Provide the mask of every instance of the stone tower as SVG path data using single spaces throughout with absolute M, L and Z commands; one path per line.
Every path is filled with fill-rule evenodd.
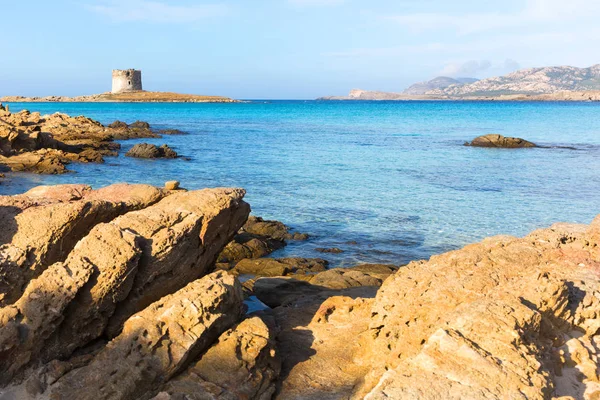
M 118 93 L 136 91 L 142 91 L 142 85 L 141 70 L 129 69 L 127 70 L 112 70 L 112 93 Z

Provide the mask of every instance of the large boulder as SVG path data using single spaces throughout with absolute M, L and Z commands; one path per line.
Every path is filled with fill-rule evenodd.
M 489 134 L 487 135 L 479 136 L 469 143 L 466 143 L 466 145 L 476 147 L 483 147 L 506 148 L 526 148 L 537 147 L 535 144 L 524 139 L 512 137 L 507 137 L 497 134 Z
M 206 398 L 226 400 L 233 399 L 249 399 L 264 400 L 271 399 L 276 389 L 276 384 L 281 368 L 281 364 L 275 340 L 278 330 L 272 317 L 265 315 L 249 317 L 233 328 L 221 335 L 217 344 L 210 348 L 196 363 L 191 365 L 188 369 L 163 387 L 154 400 L 184 400 L 194 398 Z
M 184 192 L 172 194 L 156 204 L 143 210 L 128 213 L 116 219 L 111 223 L 122 229 L 133 231 L 142 237 L 141 241 L 142 253 L 132 290 L 122 302 L 109 321 L 108 334 L 112 337 L 118 334 L 124 321 L 132 315 L 160 298 L 181 288 L 189 282 L 202 276 L 211 270 L 219 253 L 235 234 L 247 219 L 250 209 L 249 205 L 243 201 L 245 191 L 241 189 L 207 189 L 196 191 Z
M 4 228 L 0 232 L 0 306 L 12 303 L 20 297 L 29 281 L 42 273 L 47 266 L 59 261 L 64 261 L 77 242 L 85 236 L 97 224 L 109 221 L 124 213 L 146 207 L 161 199 L 165 194 L 160 190 L 147 185 L 137 185 L 117 184 L 95 191 L 84 185 L 62 185 L 51 187 L 46 186 L 35 188 L 22 195 L 14 196 L 0 196 L 0 223 Z
M 50 398 L 81 400 L 88 399 L 123 399 L 146 398 L 155 394 L 163 384 L 183 370 L 198 356 L 207 350 L 221 334 L 235 324 L 242 314 L 242 294 L 240 285 L 234 277 L 223 272 L 217 272 L 189 284 L 175 293 L 162 298 L 127 320 L 121 333 L 99 352 L 88 365 L 69 372 L 48 389 Z
M 600 394 L 600 382 L 597 371 L 600 354 L 596 345 L 600 328 L 600 258 L 599 225 L 596 221 L 589 226 L 561 224 L 535 232 L 524 238 L 497 237 L 422 261 L 410 263 L 385 279 L 382 287 L 354 287 L 337 290 L 322 287 L 327 284 L 314 278 L 307 281 L 290 278 L 260 278 L 254 284 L 254 295 L 273 308 L 272 313 L 281 329 L 277 339 L 283 361 L 280 387 L 276 397 L 283 399 L 411 398 L 418 399 L 439 399 L 442 392 L 446 398 L 515 398 L 544 399 L 553 397 L 592 398 Z M 352 281 L 333 279 L 334 287 L 339 281 L 352 286 Z
M 98 223 L 79 241 L 64 260 L 47 266 L 48 252 L 44 253 L 45 259 L 37 264 L 37 274 L 33 279 L 31 269 L 10 265 L 15 280 L 27 283 L 21 297 L 0 309 L 0 375 L 3 383 L 7 383 L 26 369 L 41 366 L 44 371 L 41 375 L 31 371 L 24 376 L 44 376 L 42 387 L 56 381 L 58 371 L 67 372 L 71 365 L 80 364 L 71 356 L 77 351 L 81 354 L 87 354 L 86 346 L 101 342 L 100 338 L 119 336 L 132 315 L 211 272 L 217 255 L 243 224 L 249 214 L 249 207 L 242 199 L 245 192 L 240 189 L 212 189 L 178 193 L 150 206 L 143 200 L 158 199 L 160 195 L 142 186 L 117 185 L 94 191 L 85 186 L 70 185 L 61 191 L 54 187 L 39 187 L 24 195 L 1 199 L 19 205 L 17 216 L 30 210 L 54 209 L 57 205 L 71 205 L 90 197 L 121 198 L 123 207 L 141 210 L 128 213 L 107 223 Z M 237 311 L 228 311 L 227 321 L 236 322 L 242 309 L 240 283 L 223 273 L 212 275 L 212 280 L 233 281 L 240 298 Z M 212 307 L 199 313 L 204 319 L 212 321 Z M 22 265 L 29 265 L 26 256 L 23 261 L 11 252 L 0 253 L 22 261 Z M 12 243 L 2 250 L 19 250 Z M 55 359 L 66 360 L 56 367 Z M 9 295 L 19 295 L 18 291 L 8 291 Z M 19 273 L 28 277 L 18 279 Z
M 64 319 L 59 328 L 54 331 L 52 336 L 47 339 L 40 356 L 45 361 L 68 357 L 77 349 L 96 339 L 102 335 L 110 318 L 121 301 L 125 300 L 133 285 L 142 251 L 142 238 L 131 231 L 117 227 L 112 223 L 98 225 L 83 239 L 75 247 L 65 264 L 74 270 L 91 269 L 91 274 L 84 286 L 80 288 L 77 295 L 70 303 L 64 312 Z
M 22 297 L 14 304 L 0 309 L 0 372 L 0 384 L 5 384 L 23 367 L 39 354 L 45 341 L 62 322 L 64 318 L 63 312 L 79 291 L 87 282 L 92 273 L 91 265 L 78 265 L 74 269 L 68 264 L 57 263 L 48 268 L 37 278 L 30 283 Z

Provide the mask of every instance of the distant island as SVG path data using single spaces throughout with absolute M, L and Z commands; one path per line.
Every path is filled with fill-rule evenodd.
M 319 98 L 319 100 L 502 100 L 525 101 L 600 101 L 600 64 L 587 68 L 580 68 L 568 66 L 524 69 L 502 76 L 478 80 L 474 78 L 460 78 L 438 77 L 428 81 L 417 83 L 401 92 L 385 92 L 356 89 L 351 90 L 348 96 L 331 96 Z
M 145 91 L 142 86 L 141 70 L 129 69 L 125 70 L 112 70 L 112 91 L 99 94 L 77 96 L 73 97 L 61 96 L 32 97 L 18 96 L 8 96 L 0 97 L 0 102 L 10 103 L 11 102 L 199 102 L 208 102 L 229 103 L 238 101 L 227 97 L 185 94 L 169 92 Z

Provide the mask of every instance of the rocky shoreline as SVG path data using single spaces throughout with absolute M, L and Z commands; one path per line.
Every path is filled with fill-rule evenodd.
M 82 116 L 73 117 L 66 114 L 58 113 L 43 116 L 38 112 L 23 111 L 12 113 L 0 103 L 0 172 L 30 172 L 42 174 L 60 174 L 68 172 L 68 164 L 73 162 L 88 163 L 103 163 L 106 157 L 116 157 L 121 146 L 117 141 L 121 140 L 145 138 L 158 138 L 164 135 L 181 134 L 185 133 L 174 129 L 153 130 L 147 122 L 139 121 L 128 124 L 119 120 L 107 126 L 95 120 Z M 130 155 L 135 157 L 154 158 L 178 158 L 177 154 L 165 144 L 159 147 L 147 144 L 140 144 Z
M 329 269 L 324 259 L 264 258 L 293 240 L 311 240 L 306 234 L 294 232 L 280 222 L 252 217 L 242 189 L 167 190 L 145 185 L 117 184 L 96 190 L 84 185 L 42 186 L 17 196 L 0 196 L 0 397 L 4 399 L 263 399 L 506 398 L 541 399 L 564 396 L 592 399 L 599 395 L 598 348 L 600 316 L 600 216 L 590 225 L 557 224 L 522 238 L 500 236 L 404 266 L 362 265 L 345 269 Z M 246 306 L 252 302 L 263 304 L 262 310 L 248 313 Z

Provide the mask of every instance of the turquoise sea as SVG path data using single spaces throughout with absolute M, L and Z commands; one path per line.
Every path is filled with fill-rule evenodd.
M 283 221 L 298 231 L 311 234 L 311 241 L 293 244 L 272 256 L 326 257 L 335 265 L 351 265 L 357 262 L 382 262 L 400 264 L 419 259 L 497 234 L 523 235 L 532 230 L 560 221 L 588 223 L 600 212 L 600 103 L 438 102 L 330 102 L 308 101 L 254 101 L 234 104 L 12 103 L 11 111 L 26 109 L 48 113 L 59 111 L 74 115 L 83 114 L 107 124 L 117 119 L 127 121 L 146 120 L 155 128 L 177 128 L 190 134 L 122 142 L 121 156 L 107 159 L 105 164 L 71 164 L 74 173 L 60 176 L 16 175 L 0 186 L 0 194 L 14 194 L 40 184 L 85 183 L 98 187 L 121 181 L 161 185 L 168 180 L 178 179 L 186 189 L 235 185 L 245 188 L 254 214 Z M 551 148 L 507 150 L 463 147 L 465 141 L 488 132 L 521 137 Z M 127 158 L 122 155 L 134 144 L 143 141 L 169 145 L 192 160 L 140 160 Z M 345 251 L 337 256 L 315 252 L 316 247 L 339 247 Z M 576 149 L 555 148 L 567 145 Z

